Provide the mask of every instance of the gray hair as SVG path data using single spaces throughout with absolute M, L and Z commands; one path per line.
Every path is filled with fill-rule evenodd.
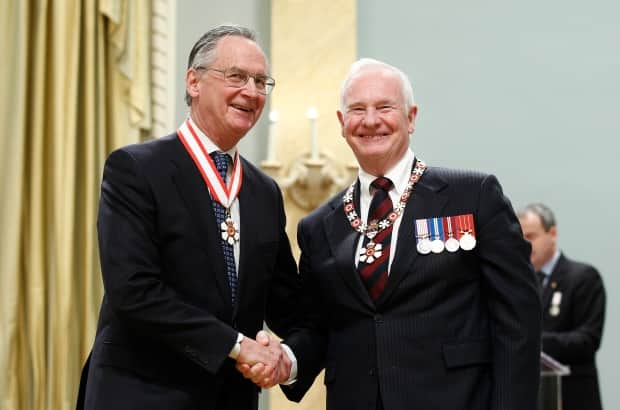
M 369 58 L 362 58 L 353 63 L 341 87 L 340 98 L 340 108 L 343 112 L 345 108 L 345 94 L 353 77 L 359 72 L 371 68 L 384 68 L 389 70 L 398 75 L 401 81 L 402 89 L 402 93 L 405 103 L 405 108 L 407 111 L 415 104 L 412 85 L 407 75 L 401 70 L 396 67 L 381 61 Z
M 187 69 L 191 68 L 206 67 L 213 63 L 216 57 L 216 46 L 221 38 L 229 36 L 236 36 L 243 37 L 256 42 L 256 34 L 252 29 L 237 25 L 220 25 L 210 30 L 201 36 L 194 45 L 189 55 Z M 191 98 L 186 90 L 185 95 L 185 102 L 189 107 L 191 104 Z
M 528 213 L 532 213 L 536 215 L 540 218 L 542 225 L 545 231 L 549 231 L 552 227 L 556 226 L 556 220 L 554 215 L 551 209 L 545 205 L 541 203 L 534 203 L 528 205 L 523 208 L 517 213 L 518 217 L 524 217 Z

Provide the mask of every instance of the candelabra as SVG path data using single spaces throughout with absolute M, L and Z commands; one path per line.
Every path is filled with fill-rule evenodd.
M 319 151 L 316 125 L 317 113 L 315 108 L 309 108 L 307 116 L 310 121 L 311 139 L 311 147 L 310 152 L 303 152 L 292 160 L 286 170 L 275 158 L 276 123 L 279 119 L 277 111 L 272 111 L 269 116 L 270 126 L 268 138 L 267 159 L 261 163 L 262 169 L 269 175 L 273 177 L 294 203 L 305 210 L 312 210 L 338 191 L 342 189 L 353 181 L 357 174 L 357 165 L 352 164 L 344 165 L 336 161 L 329 154 Z

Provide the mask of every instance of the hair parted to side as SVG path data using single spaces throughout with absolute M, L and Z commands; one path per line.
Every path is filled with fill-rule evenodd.
M 238 36 L 246 38 L 252 41 L 256 42 L 256 35 L 255 31 L 242 26 L 231 24 L 224 24 L 216 27 L 206 32 L 196 41 L 189 54 L 187 68 L 207 67 L 216 59 L 216 46 L 221 38 L 229 36 Z M 185 95 L 185 102 L 189 107 L 191 104 L 191 98 L 186 90 Z
M 368 69 L 385 68 L 395 73 L 400 77 L 402 86 L 402 95 L 403 95 L 407 111 L 415 104 L 413 90 L 411 83 L 407 75 L 401 70 L 396 67 L 384 62 L 370 58 L 361 58 L 352 64 L 350 69 L 341 87 L 340 98 L 340 110 L 344 113 L 345 105 L 345 94 L 353 77 L 360 72 Z
M 529 204 L 520 210 L 517 214 L 518 217 L 524 217 L 528 213 L 532 213 L 536 215 L 540 218 L 542 225 L 545 231 L 549 231 L 552 227 L 556 226 L 556 220 L 554 214 L 551 209 L 547 206 L 541 203 L 533 203 Z

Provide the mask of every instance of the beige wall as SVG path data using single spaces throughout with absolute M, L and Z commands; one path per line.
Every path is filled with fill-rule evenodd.
M 296 0 L 272 0 L 271 58 L 272 72 L 277 81 L 277 86 L 271 98 L 271 109 L 279 112 L 276 158 L 282 165 L 281 174 L 286 174 L 291 161 L 310 150 L 310 123 L 305 114 L 310 106 L 316 107 L 319 114 L 317 121 L 319 147 L 322 152 L 335 159 L 338 165 L 354 164 L 354 159 L 340 132 L 340 128 L 336 115 L 338 107 L 340 86 L 351 64 L 356 58 L 356 2 L 352 0 L 318 0 L 311 2 Z M 296 222 L 308 212 L 287 200 L 287 211 L 289 232 L 294 247 Z
M 338 107 L 340 86 L 351 64 L 356 58 L 356 2 L 352 0 L 316 0 L 311 2 L 296 0 L 272 0 L 271 58 L 272 72 L 277 81 L 277 88 L 272 97 L 271 109 L 279 112 L 276 158 L 282 165 L 281 174 L 285 173 L 291 161 L 310 151 L 310 122 L 305 114 L 310 106 L 316 106 L 319 116 L 316 122 L 319 146 L 322 153 L 336 160 L 336 164 L 342 166 L 355 161 L 341 135 L 336 113 Z M 322 374 L 311 390 L 304 398 L 300 405 L 287 401 L 279 389 L 269 390 L 269 407 L 273 410 L 296 409 L 325 409 L 325 392 Z M 310 211 L 296 206 L 285 193 L 289 235 L 297 256 L 296 237 L 296 226 L 299 219 Z

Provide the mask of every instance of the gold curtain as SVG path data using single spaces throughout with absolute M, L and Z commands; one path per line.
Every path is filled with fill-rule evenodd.
M 3 62 L 0 66 L 0 122 L 3 128 L 0 149 L 0 410 L 62 410 L 74 408 L 80 369 L 92 344 L 102 292 L 96 241 L 96 212 L 103 161 L 112 148 L 143 139 L 151 127 L 150 68 L 151 0 L 4 0 L 0 4 L 0 48 Z

